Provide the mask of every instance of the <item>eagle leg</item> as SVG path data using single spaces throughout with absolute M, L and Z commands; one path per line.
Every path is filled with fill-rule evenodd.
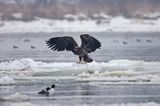
M 76 63 L 82 64 L 86 64 L 86 63 L 81 55 L 80 57 L 79 55 L 79 62 Z
M 79 60 L 80 63 L 82 61 L 82 57 L 80 55 Z
M 82 58 L 83 57 L 79 56 L 79 62 L 76 63 L 81 63 Z

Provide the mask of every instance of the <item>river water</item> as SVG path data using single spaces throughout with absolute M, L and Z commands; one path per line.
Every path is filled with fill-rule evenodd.
M 79 46 L 81 42 L 79 35 L 83 33 L 78 32 L 76 33 L 37 33 L 15 34 L 0 34 L 0 60 L 1 64 L 9 61 L 20 60 L 23 58 L 27 59 L 29 58 L 35 62 L 43 62 L 42 68 L 40 64 L 38 67 L 31 67 L 33 72 L 29 75 L 28 72 L 24 78 L 17 76 L 23 72 L 15 69 L 15 71 L 9 69 L 5 70 L 1 69 L 0 77 L 5 76 L 13 77 L 16 82 L 15 84 L 0 85 L 0 97 L 9 96 L 17 92 L 24 95 L 28 96 L 31 100 L 17 102 L 13 101 L 0 101 L 0 106 L 18 106 L 22 105 L 27 106 L 44 106 L 61 105 L 59 106 L 68 105 L 68 106 L 75 105 L 104 105 L 119 106 L 120 104 L 129 105 L 139 106 L 140 103 L 145 103 L 142 105 L 146 106 L 151 105 L 147 103 L 152 103 L 156 106 L 160 103 L 160 83 L 149 83 L 152 82 L 150 79 L 144 79 L 140 81 L 136 79 L 127 80 L 127 83 L 117 83 L 117 81 L 126 81 L 126 77 L 123 72 L 124 77 L 122 77 L 114 73 L 115 76 L 109 76 L 109 78 L 120 78 L 120 80 L 97 80 L 98 78 L 102 79 L 99 73 L 96 80 L 77 80 L 77 78 L 80 74 L 83 75 L 83 73 L 75 71 L 82 71 L 80 66 L 75 66 L 76 62 L 78 61 L 78 57 L 73 55 L 73 53 L 69 52 L 53 52 L 46 46 L 45 41 L 52 37 L 61 36 L 71 36 L 78 42 Z M 145 33 L 141 32 L 137 33 L 127 32 L 128 33 L 116 32 L 105 32 L 101 33 L 88 33 L 98 39 L 102 44 L 102 48 L 89 55 L 96 61 L 96 68 L 92 69 L 95 73 L 97 69 L 104 72 L 113 71 L 124 71 L 130 72 L 130 65 L 124 65 L 120 67 L 121 60 L 136 61 L 147 62 L 143 66 L 143 71 L 141 67 L 139 70 L 139 64 L 136 63 L 137 66 L 134 66 L 133 71 L 138 73 L 146 71 L 156 71 L 156 74 L 152 72 L 149 75 L 157 74 L 156 78 L 160 73 L 160 66 L 156 65 L 155 67 L 152 62 L 159 64 L 160 62 L 160 32 Z M 54 83 L 57 85 L 54 94 L 48 97 L 43 95 L 38 95 L 37 92 L 49 86 Z M 112 69 L 105 68 L 110 66 L 108 62 L 112 60 L 120 60 L 120 63 L 116 62 L 118 67 Z M 64 63 L 61 65 L 66 65 L 65 67 L 57 66 L 54 66 L 58 63 Z M 87 68 L 83 67 L 83 71 L 91 70 L 89 66 Z M 70 75 L 68 71 L 74 72 L 79 74 Z M 57 73 L 52 73 L 56 70 L 62 70 Z M 142 77 L 149 76 L 145 72 Z M 103 66 L 102 63 L 109 65 L 107 67 Z M 48 64 L 53 64 L 53 67 L 51 65 L 48 69 Z M 22 73 L 29 71 L 27 69 Z M 67 65 L 71 63 L 71 67 Z M 91 64 L 91 68 L 94 67 L 94 63 L 93 66 Z M 135 77 L 141 78 L 139 75 Z M 128 77 L 133 78 L 133 75 Z

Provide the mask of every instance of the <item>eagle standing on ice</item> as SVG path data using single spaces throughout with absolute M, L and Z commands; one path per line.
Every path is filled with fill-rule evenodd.
M 46 42 L 47 45 L 51 50 L 56 51 L 62 51 L 66 50 L 68 51 L 72 51 L 74 54 L 79 56 L 79 63 L 82 63 L 83 61 L 88 63 L 93 61 L 94 60 L 90 57 L 89 57 L 88 53 L 94 52 L 96 49 L 100 49 L 101 45 L 101 44 L 97 39 L 93 37 L 88 34 L 82 34 L 81 36 L 80 34 L 81 42 L 82 42 L 80 47 L 79 45 L 78 47 L 78 45 L 75 40 L 71 37 L 67 36 L 61 37 L 57 37 L 51 38 L 47 41 Z

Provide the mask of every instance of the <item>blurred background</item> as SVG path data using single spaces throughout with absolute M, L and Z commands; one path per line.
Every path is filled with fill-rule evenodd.
M 46 47 L 45 41 L 52 37 L 61 36 L 72 36 L 78 42 L 80 46 L 81 43 L 79 36 L 80 34 L 87 33 L 99 39 L 102 44 L 102 48 L 91 54 L 93 56 L 94 60 L 106 62 L 113 59 L 127 59 L 138 60 L 155 61 L 159 61 L 160 46 L 159 42 L 160 42 L 159 32 L 160 32 L 160 0 L 0 0 L 0 48 L 1 52 L 0 57 L 0 61 L 4 61 L 9 60 L 25 58 L 31 58 L 35 60 L 48 61 L 76 61 L 76 59 L 71 52 L 62 52 L 58 53 L 50 50 Z
M 94 19 L 98 21 L 102 21 L 105 17 L 101 16 L 95 16 L 95 14 L 104 13 L 110 16 L 116 17 L 117 16 L 124 16 L 125 18 L 129 18 L 150 19 L 156 19 L 160 17 L 160 15 L 155 13 L 159 13 L 160 9 L 160 1 L 158 0 L 0 0 L 0 7 L 1 19 L 4 20 L 17 20 L 28 21 L 32 21 L 36 19 L 36 17 L 46 18 L 53 19 L 64 19 L 66 14 L 71 14 L 75 15 L 81 13 L 87 16 L 86 18 L 82 16 L 78 18 L 80 19 L 78 20 L 86 20 L 87 18 Z M 68 20 L 72 21 L 75 20 L 71 18 Z M 151 14 L 153 15 L 151 17 L 150 13 Z M 20 14 L 15 14 L 18 13 Z

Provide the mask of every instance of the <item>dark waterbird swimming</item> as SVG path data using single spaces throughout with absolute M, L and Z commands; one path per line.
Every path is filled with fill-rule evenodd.
M 52 84 L 51 87 L 47 87 L 47 88 L 42 90 L 39 92 L 37 93 L 39 94 L 47 96 L 52 95 L 54 92 L 54 88 L 57 86 L 54 84 Z
M 72 51 L 74 54 L 79 56 L 79 63 L 85 62 L 89 63 L 87 62 L 91 62 L 94 60 L 87 54 L 93 52 L 97 49 L 100 49 L 101 45 L 101 44 L 97 39 L 93 37 L 88 34 L 82 34 L 81 36 L 80 34 L 81 41 L 81 43 L 82 41 L 81 46 L 78 46 L 77 42 L 71 37 L 70 36 L 58 37 L 51 38 L 47 41 L 46 42 L 47 45 L 51 50 L 56 51 L 62 51 L 66 50 L 68 51 Z
M 49 96 L 49 90 L 52 88 L 48 87 L 46 89 L 39 92 L 38 93 L 38 94 L 42 94 L 43 95 Z

